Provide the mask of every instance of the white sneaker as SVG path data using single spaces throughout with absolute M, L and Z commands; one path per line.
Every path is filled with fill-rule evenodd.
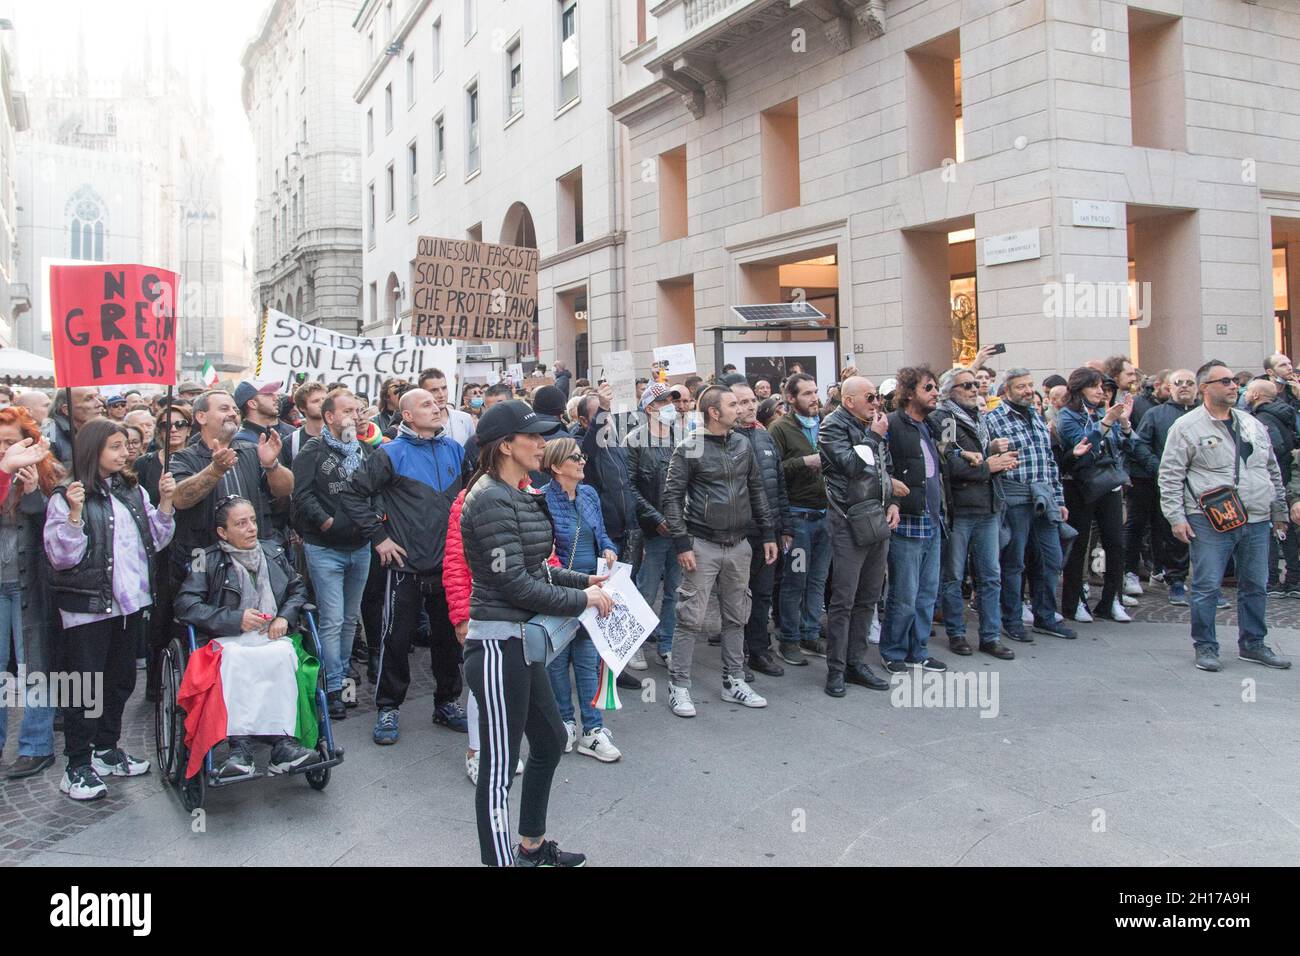
M 1139 606 L 1139 602 L 1136 598 L 1124 593 L 1120 598 L 1120 601 L 1123 607 L 1135 607 Z
M 1115 622 L 1124 623 L 1128 623 L 1133 620 L 1125 611 L 1119 600 L 1115 600 L 1112 605 L 1112 618 Z
M 724 701 L 735 703 L 752 708 L 762 708 L 767 706 L 766 699 L 754 692 L 744 680 L 737 678 L 724 678 L 721 697 Z
M 638 647 L 633 656 L 627 665 L 629 669 L 637 671 L 644 671 L 648 669 L 648 664 L 645 658 L 643 647 Z
M 1127 572 L 1124 577 L 1123 595 L 1132 597 L 1141 596 L 1144 592 L 1137 574 L 1133 572 Z
M 479 769 L 479 756 L 476 751 L 473 755 L 467 753 L 465 759 L 465 768 L 467 776 L 473 785 L 477 785 Z
M 111 776 L 121 776 L 132 777 L 149 773 L 151 763 L 134 757 L 117 748 L 112 750 L 95 750 L 92 754 L 91 766 L 100 777 Z
M 1024 602 L 1022 608 L 1022 623 L 1032 625 L 1034 621 L 1034 614 L 1030 602 Z
M 606 728 L 602 727 L 590 733 L 584 734 L 579 741 L 577 749 L 578 753 L 588 755 L 602 762 L 614 762 L 620 759 L 623 754 L 613 745 L 611 736 Z
M 60 791 L 76 801 L 90 801 L 102 798 L 107 795 L 107 788 L 95 771 L 82 768 L 75 772 L 66 769 L 60 784 Z
M 1085 623 L 1092 623 L 1094 619 L 1089 611 L 1085 602 L 1080 600 L 1077 606 L 1073 621 Z
M 687 719 L 696 715 L 696 710 L 691 698 L 689 688 L 674 685 L 670 684 L 669 704 L 673 714 Z
M 869 631 L 868 639 L 870 644 L 879 645 L 881 636 L 881 626 L 878 612 L 875 612 Z
M 567 733 L 567 740 L 564 752 L 568 753 L 572 751 L 577 739 L 577 735 L 575 723 L 571 721 L 565 721 L 565 725 Z

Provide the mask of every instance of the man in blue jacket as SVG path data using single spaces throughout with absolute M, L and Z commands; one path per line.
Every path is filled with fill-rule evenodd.
M 373 735 L 375 744 L 395 744 L 399 736 L 399 710 L 410 684 L 409 655 L 411 636 L 418 626 L 421 608 L 427 611 L 431 625 L 431 664 L 436 683 L 434 722 L 465 733 L 468 721 L 458 702 L 462 689 L 460 647 L 451 624 L 442 579 L 445 540 L 450 509 L 464 482 L 464 449 L 442 431 L 440 410 L 431 392 L 413 388 L 402 395 L 398 409 L 401 419 L 396 438 L 369 456 L 339 493 L 339 505 L 370 542 L 386 572 L 376 702 L 379 711 Z

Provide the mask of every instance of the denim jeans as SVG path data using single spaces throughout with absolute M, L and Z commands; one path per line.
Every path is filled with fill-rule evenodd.
M 1011 532 L 1010 539 L 1001 552 L 1001 598 L 1002 621 L 1006 627 L 1015 630 L 1023 627 L 1021 598 L 1026 549 L 1032 544 L 1036 551 L 1039 573 L 1032 589 L 1031 598 L 1035 622 L 1055 626 L 1056 590 L 1063 564 L 1059 523 L 1045 516 L 1034 516 L 1032 503 L 1007 505 L 1003 520 Z
M 574 708 L 569 671 L 571 665 L 576 679 L 583 733 L 591 733 L 603 726 L 602 713 L 591 704 L 599 689 L 599 655 L 590 638 L 582 631 L 547 666 L 547 672 L 562 719 L 568 723 L 574 720 Z
M 1191 608 L 1191 634 L 1194 645 L 1208 645 L 1218 651 L 1215 627 L 1215 613 L 1226 566 L 1230 558 L 1235 560 L 1238 594 L 1239 646 L 1243 649 L 1261 645 L 1268 633 L 1265 621 L 1268 541 L 1272 534 L 1271 523 L 1267 521 L 1249 523 L 1231 532 L 1215 532 L 1203 514 L 1188 514 L 1188 521 L 1195 535 L 1190 544 L 1191 568 L 1189 603 Z
M 927 647 L 941 581 L 941 535 L 937 532 L 928 538 L 911 538 L 895 533 L 891 537 L 888 555 L 888 581 L 886 609 L 881 631 L 880 654 L 884 661 L 921 663 L 929 657 Z
M 962 593 L 962 587 L 969 555 L 979 606 L 979 640 L 981 645 L 995 643 L 1000 639 L 1001 623 L 1000 603 L 1001 577 L 999 562 L 999 542 L 1001 517 L 998 513 L 980 517 L 954 517 L 949 537 L 944 544 L 942 602 L 945 630 L 949 639 L 964 638 L 966 631 Z
M 819 638 L 824 596 L 832 555 L 829 517 L 824 514 L 793 512 L 793 545 L 783 565 L 779 605 L 779 616 L 782 642 L 814 641 Z
M 341 690 L 356 631 L 362 598 L 370 568 L 370 546 L 366 543 L 351 551 L 304 543 L 306 559 L 319 610 L 318 631 L 322 648 L 327 690 L 331 692 Z
M 647 644 L 654 641 L 660 653 L 666 654 L 671 650 L 676 621 L 677 589 L 681 582 L 682 570 L 678 563 L 673 538 L 657 536 L 645 536 L 642 560 L 636 582 L 641 595 L 652 608 L 661 583 L 663 584 L 663 600 L 659 612 L 659 623 L 647 639 Z
M 24 689 L 23 698 L 24 702 L 19 734 L 19 756 L 44 757 L 54 754 L 54 733 L 53 728 L 55 709 L 47 698 L 45 706 L 33 706 L 33 685 L 28 683 Z M 14 672 L 21 673 L 26 665 L 21 606 L 22 599 L 21 586 L 16 583 L 0 585 L 0 672 L 9 665 L 9 651 L 11 635 L 15 649 Z M 3 696 L 0 696 L 0 753 L 5 748 L 9 711 L 3 707 Z

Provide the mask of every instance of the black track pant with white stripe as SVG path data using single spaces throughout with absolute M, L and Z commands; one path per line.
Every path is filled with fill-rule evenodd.
M 530 839 L 545 836 L 546 818 L 553 775 L 568 737 L 543 663 L 526 664 L 521 638 L 501 640 L 467 640 L 465 647 L 465 677 L 479 704 L 480 761 L 475 803 L 482 863 L 491 866 L 508 866 L 513 863 L 508 798 L 523 735 L 528 737 L 529 755 L 522 779 L 519 834 Z
M 463 687 L 460 670 L 461 650 L 450 621 L 445 593 L 440 573 L 424 576 L 389 567 L 386 575 L 380 639 L 379 671 L 375 699 L 378 707 L 401 707 L 410 684 L 410 641 L 419 624 L 421 606 L 427 611 L 431 624 L 431 665 L 435 683 L 435 706 L 459 700 Z

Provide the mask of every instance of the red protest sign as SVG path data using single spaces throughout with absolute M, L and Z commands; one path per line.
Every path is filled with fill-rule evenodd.
M 50 267 L 51 335 L 57 387 L 73 387 L 130 384 L 176 384 L 176 340 L 175 299 L 178 275 L 167 270 L 142 265 L 94 264 Z

